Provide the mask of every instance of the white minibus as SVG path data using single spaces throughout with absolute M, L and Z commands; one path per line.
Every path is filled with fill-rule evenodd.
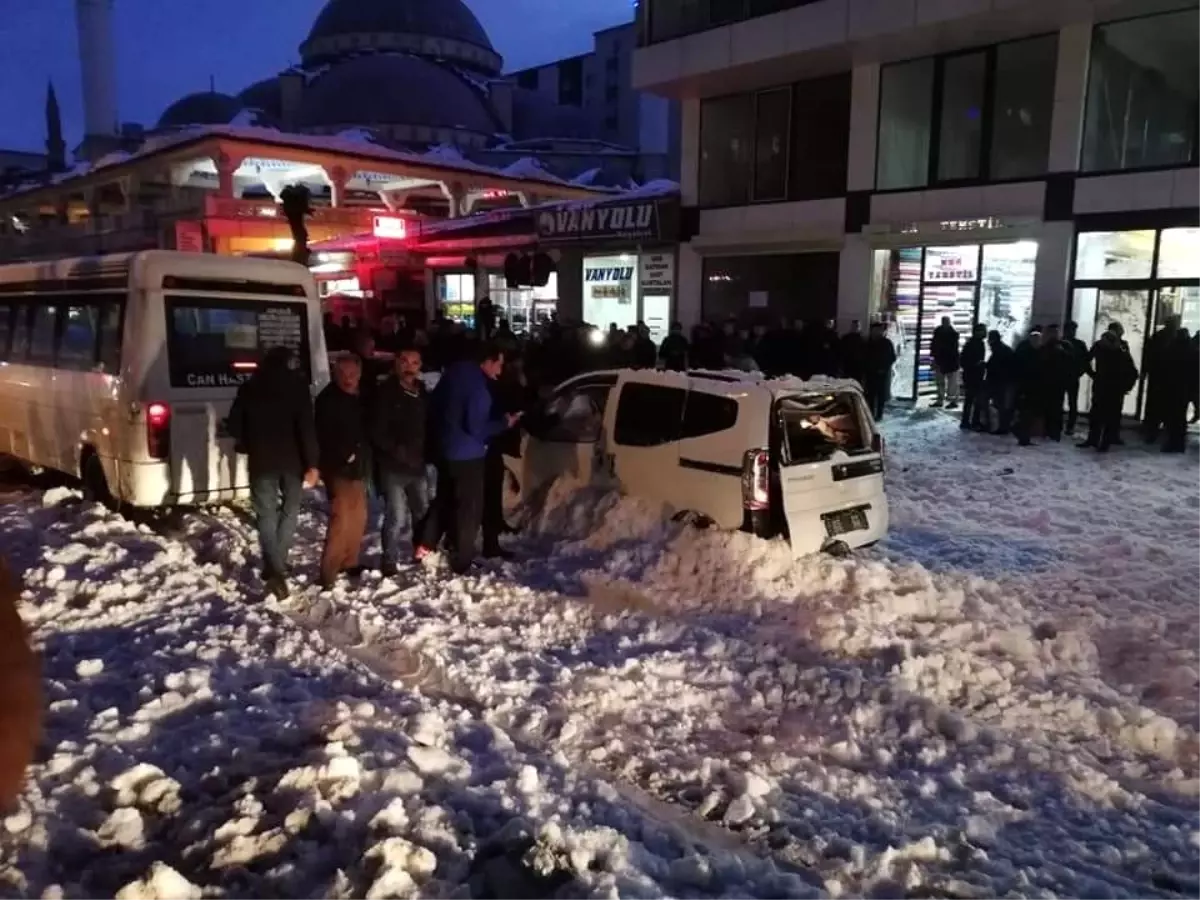
M 329 380 L 318 293 L 311 273 L 298 263 L 149 249 L 132 254 L 15 264 L 0 267 L 0 451 L 35 467 L 57 470 L 82 479 L 86 494 L 99 501 L 143 507 L 218 502 L 249 495 L 246 463 L 224 432 L 224 422 L 239 385 L 253 374 L 265 350 L 278 344 L 293 347 L 302 375 L 316 391 Z

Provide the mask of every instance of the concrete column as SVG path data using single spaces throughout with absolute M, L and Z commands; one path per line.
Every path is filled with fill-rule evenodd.
M 871 316 L 871 297 L 872 250 L 866 236 L 861 234 L 851 234 L 846 236 L 840 253 L 837 312 L 837 323 L 839 332 L 846 332 L 851 321 L 857 320 L 862 324 L 864 333 Z
M 244 159 L 225 153 L 219 153 L 212 159 L 217 170 L 218 178 L 218 185 L 217 196 L 223 199 L 236 199 L 238 195 L 234 176 Z
M 1072 222 L 1048 222 L 1043 225 L 1039 239 L 1035 273 L 1031 323 L 1043 325 L 1062 322 L 1068 317 L 1070 268 L 1075 230 Z
M 1093 23 L 1089 21 L 1069 25 L 1059 32 L 1057 62 L 1048 164 L 1048 172 L 1072 172 L 1078 169 L 1083 132 Z
M 344 206 L 346 197 L 346 186 L 350 177 L 346 169 L 340 166 L 335 166 L 324 173 L 331 190 L 331 207 L 338 208 Z
M 855 66 L 852 73 L 850 122 L 847 167 L 847 189 L 851 191 L 873 190 L 875 183 L 878 111 L 880 86 L 880 66 L 875 64 Z
M 703 258 L 695 251 L 690 244 L 681 244 L 679 248 L 676 279 L 677 301 L 674 318 L 681 323 L 686 331 L 702 321 Z
M 88 230 L 94 234 L 100 230 L 100 221 L 101 215 L 99 191 L 94 188 L 85 188 L 82 193 L 85 204 L 88 210 Z
M 689 97 L 681 102 L 680 107 L 681 122 L 680 127 L 680 171 L 681 203 L 686 206 L 695 206 L 698 202 L 701 115 L 700 114 L 700 99 L 693 97 Z

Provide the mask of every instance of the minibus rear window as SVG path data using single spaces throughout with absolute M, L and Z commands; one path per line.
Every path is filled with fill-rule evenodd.
M 780 399 L 777 405 L 785 439 L 785 464 L 811 463 L 826 460 L 839 450 L 851 455 L 868 452 L 870 448 L 870 435 L 865 431 L 854 394 L 847 392 L 794 395 Z
M 165 301 L 168 361 L 171 385 L 177 388 L 236 387 L 253 375 L 267 350 L 283 344 L 294 351 L 301 373 L 311 382 L 307 311 L 305 303 L 281 301 L 255 301 L 187 296 L 166 296 Z

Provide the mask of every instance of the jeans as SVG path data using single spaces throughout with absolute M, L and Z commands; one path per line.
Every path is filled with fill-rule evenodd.
M 437 546 L 443 533 L 446 535 L 452 570 L 459 573 L 465 572 L 473 561 L 483 516 L 485 473 L 485 459 L 446 461 L 439 465 L 436 509 L 428 518 L 424 529 L 425 535 L 422 543 L 431 549 Z
M 340 573 L 357 567 L 367 523 L 367 497 L 365 480 L 338 478 L 333 478 L 325 481 L 330 505 L 330 515 L 320 567 L 322 585 L 327 587 L 333 584 Z
M 959 398 L 959 375 L 958 370 L 947 373 L 935 368 L 936 405 L 943 405 L 948 401 L 952 403 L 957 403 Z
M 387 565 L 395 565 L 398 561 L 405 530 L 405 521 L 409 520 L 409 536 L 415 545 L 430 507 L 430 482 L 426 473 L 412 474 L 383 470 L 380 475 L 380 486 L 385 506 L 381 539 L 383 563 Z
M 1071 379 L 1067 384 L 1066 390 L 1067 402 L 1067 411 L 1066 432 L 1073 435 L 1078 419 L 1078 397 L 1080 386 L 1080 379 Z
M 251 477 L 251 498 L 254 511 L 263 563 L 264 579 L 286 575 L 288 555 L 298 523 L 303 487 L 301 475 L 287 474 L 261 474 Z

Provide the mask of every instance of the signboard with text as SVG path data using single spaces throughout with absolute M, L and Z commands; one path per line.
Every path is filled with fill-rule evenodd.
M 537 233 L 540 240 L 547 243 L 584 241 L 597 239 L 656 240 L 660 238 L 660 217 L 657 200 L 645 200 L 601 205 L 571 205 L 537 213 Z
M 673 294 L 675 279 L 675 261 L 674 254 L 670 252 L 642 253 L 640 257 L 640 289 L 643 294 L 669 295 Z

